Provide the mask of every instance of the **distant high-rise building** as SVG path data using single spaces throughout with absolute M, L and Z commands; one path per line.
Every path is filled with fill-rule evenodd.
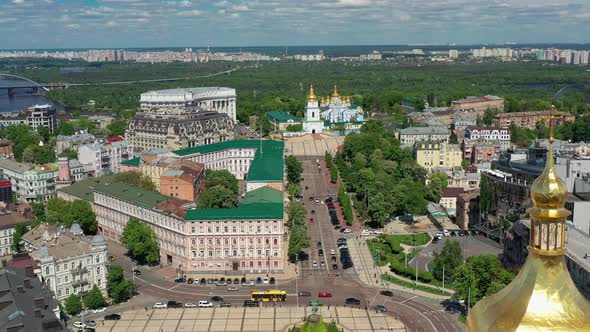
M 458 57 L 459 53 L 459 51 L 457 50 L 451 49 L 453 50 L 449 50 L 449 58 L 453 59 Z

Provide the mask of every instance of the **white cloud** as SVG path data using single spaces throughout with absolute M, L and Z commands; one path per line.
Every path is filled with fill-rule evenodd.
M 331 8 L 348 8 L 367 7 L 371 5 L 372 4 L 371 0 L 338 0 L 335 2 L 321 2 L 317 4 L 318 7 Z
M 81 26 L 78 24 L 69 24 L 64 26 L 66 27 L 66 28 L 74 30 L 80 29 Z
M 111 20 L 112 21 L 107 22 L 106 26 L 109 27 L 114 27 L 120 25 L 116 22 Z
M 0 18 L 0 24 L 5 23 L 12 23 L 17 21 L 17 19 L 12 17 L 9 17 L 5 18 Z
M 182 0 L 184 1 L 179 2 L 179 6 L 184 7 L 190 7 L 192 5 L 191 1 L 187 0 Z
M 204 12 L 199 10 L 191 10 L 189 11 L 182 11 L 177 13 L 177 16 L 188 17 L 200 16 L 204 14 Z
M 12 3 L 17 4 L 24 4 L 25 2 L 25 0 L 13 0 Z

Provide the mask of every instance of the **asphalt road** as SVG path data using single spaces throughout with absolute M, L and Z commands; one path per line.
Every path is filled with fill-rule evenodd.
M 343 235 L 334 229 L 330 222 L 326 205 L 315 203 L 315 196 L 323 200 L 329 196 L 329 181 L 325 169 L 320 173 L 314 159 L 303 159 L 304 169 L 302 188 L 309 187 L 304 193 L 304 203 L 308 211 L 316 210 L 313 223 L 309 223 L 312 243 L 309 250 L 310 260 L 300 262 L 299 273 L 296 278 L 289 280 L 278 280 L 276 285 L 263 284 L 254 286 L 246 286 L 238 285 L 239 291 L 229 291 L 223 286 L 187 284 L 174 283 L 173 281 L 162 279 L 157 272 L 158 268 L 140 267 L 141 275 L 135 277 L 139 293 L 150 295 L 163 301 L 196 302 L 200 300 L 210 300 L 212 296 L 221 296 L 225 301 L 237 306 L 242 305 L 244 300 L 249 299 L 251 291 L 276 288 L 287 292 L 288 296 L 287 302 L 276 305 L 307 306 L 310 300 L 318 299 L 322 304 L 344 306 L 346 298 L 353 297 L 361 300 L 361 308 L 371 308 L 375 305 L 382 304 L 388 308 L 388 314 L 395 316 L 403 322 L 409 331 L 461 331 L 465 328 L 458 322 L 456 313 L 446 311 L 438 301 L 419 297 L 409 293 L 394 291 L 394 296 L 387 297 L 380 294 L 381 289 L 366 286 L 358 280 L 357 261 L 354 268 L 342 271 L 338 256 L 339 271 L 333 271 L 330 255 L 331 248 L 337 251 L 336 240 Z M 131 271 L 134 264 L 125 255 L 115 253 L 115 263 L 124 267 L 127 278 L 132 278 Z M 297 291 L 310 291 L 312 297 L 297 297 Z M 331 298 L 318 298 L 318 292 L 327 292 L 332 294 Z M 321 247 L 324 251 L 324 257 L 318 255 L 317 241 L 322 241 Z M 318 267 L 313 267 L 313 260 L 318 261 Z M 314 202 L 307 198 L 314 195 Z M 262 305 L 272 306 L 274 304 L 270 303 Z M 319 265 L 324 260 L 324 266 Z M 355 237 L 354 233 L 348 237 Z

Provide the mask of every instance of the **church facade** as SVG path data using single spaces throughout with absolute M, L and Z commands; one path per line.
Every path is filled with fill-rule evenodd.
M 353 104 L 350 96 L 340 96 L 335 85 L 332 95 L 327 97 L 318 98 L 315 94 L 313 86 L 311 86 L 307 101 L 305 112 L 305 116 L 303 120 L 303 130 L 307 133 L 320 133 L 327 129 L 334 130 L 337 128 L 344 128 L 344 132 L 350 132 L 357 131 L 360 126 L 365 122 L 363 110 L 360 106 Z

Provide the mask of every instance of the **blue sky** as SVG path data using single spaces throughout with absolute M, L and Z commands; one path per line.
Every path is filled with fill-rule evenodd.
M 439 44 L 456 43 L 461 44 L 514 42 L 521 43 L 590 42 L 590 0 L 584 0 L 175 0 L 0 0 L 0 49 L 18 48 L 161 47 L 206 46 L 209 39 L 213 46 L 349 45 L 368 44 Z

